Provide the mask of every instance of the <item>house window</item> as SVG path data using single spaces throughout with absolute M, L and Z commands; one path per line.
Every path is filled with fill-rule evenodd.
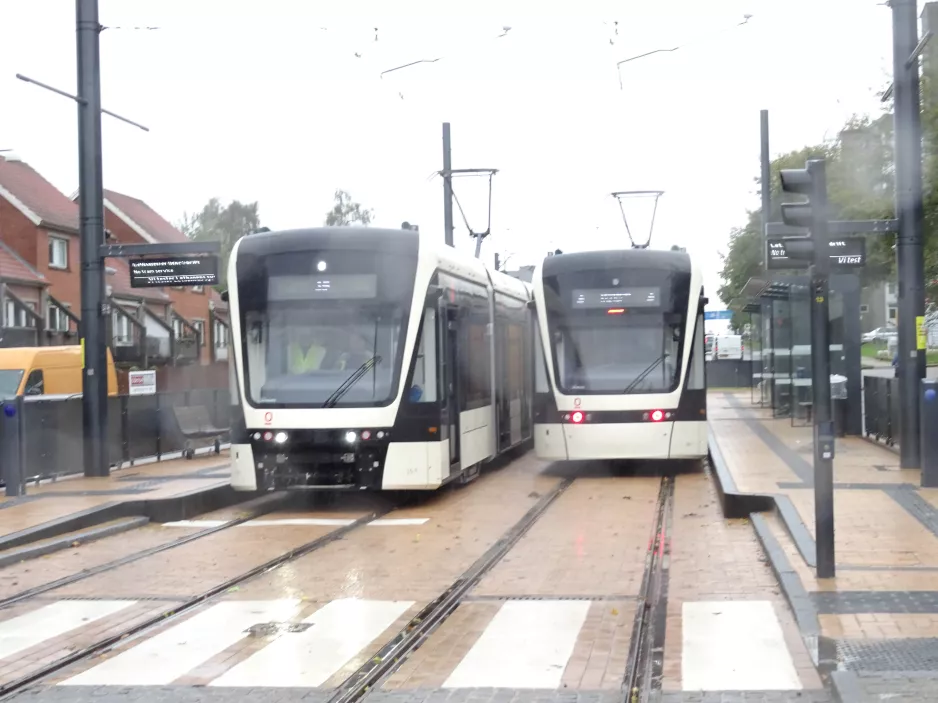
M 51 331 L 67 332 L 69 328 L 69 319 L 64 310 L 57 306 L 53 305 L 49 305 L 47 311 L 47 329 Z
M 214 323 L 213 339 L 215 348 L 222 349 L 227 347 L 227 327 L 221 322 L 217 320 Z
M 57 269 L 66 269 L 68 266 L 68 240 L 63 238 L 49 236 L 49 267 Z
M 33 320 L 24 308 L 17 306 L 13 300 L 7 300 L 4 313 L 5 327 L 21 328 L 34 327 Z M 35 310 L 37 304 L 29 302 L 24 304 L 31 310 Z
M 192 325 L 196 332 L 199 345 L 202 346 L 204 343 L 204 322 L 201 320 L 193 320 Z
M 125 315 L 115 310 L 112 312 L 112 331 L 114 343 L 122 346 L 131 345 L 133 342 L 130 319 Z

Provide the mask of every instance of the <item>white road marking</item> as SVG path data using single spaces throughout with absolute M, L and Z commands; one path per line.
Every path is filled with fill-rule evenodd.
M 59 685 L 120 686 L 147 685 L 167 685 L 247 636 L 246 630 L 256 624 L 287 621 L 294 617 L 300 605 L 298 600 L 276 601 L 227 601 L 221 602 L 152 637 L 106 661 L 60 683 Z
M 355 519 L 323 518 L 284 518 L 282 519 L 258 519 L 239 524 L 239 527 L 301 526 L 347 526 L 353 523 Z M 393 526 L 413 526 L 425 524 L 430 518 L 387 518 L 383 519 L 376 519 L 366 525 L 370 527 Z M 184 520 L 164 523 L 163 527 L 184 527 L 207 528 L 224 525 L 231 521 L 215 520 Z
M 0 623 L 0 659 L 11 657 L 25 650 L 116 613 L 136 603 L 136 601 L 122 600 L 118 601 L 106 600 L 62 600 Z
M 784 690 L 798 690 L 803 688 L 784 638 L 783 632 L 772 603 L 768 601 L 717 601 L 713 602 L 684 602 L 682 612 L 682 686 L 684 691 Z
M 339 599 L 331 602 L 305 619 L 311 626 L 304 632 L 283 634 L 268 645 L 211 682 L 210 686 L 269 687 L 319 687 L 345 664 L 392 625 L 414 603 L 410 601 L 377 601 L 353 599 Z
M 527 688 L 550 689 L 558 688 L 590 606 L 591 601 L 510 601 L 503 605 L 475 644 L 443 684 L 443 688 Z

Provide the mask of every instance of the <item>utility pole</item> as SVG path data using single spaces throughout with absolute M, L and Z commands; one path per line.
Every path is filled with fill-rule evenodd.
M 454 247 L 453 201 L 452 172 L 452 161 L 450 127 L 450 123 L 446 122 L 443 126 L 442 131 L 443 153 L 443 170 L 444 216 L 444 227 L 445 245 Z
M 766 242 L 768 234 L 767 226 L 771 217 L 771 159 L 769 147 L 769 121 L 768 110 L 762 109 L 760 113 L 761 141 L 761 177 L 762 185 L 761 200 L 762 204 L 763 248 L 763 270 L 767 269 L 766 252 Z
M 815 531 L 818 578 L 833 578 L 835 574 L 833 464 L 835 442 L 830 383 L 829 304 L 830 248 L 825 160 L 808 160 L 805 169 L 787 169 L 779 172 L 783 192 L 802 194 L 810 198 L 808 202 L 781 204 L 782 219 L 786 225 L 809 228 L 809 236 L 786 238 L 784 243 L 787 254 L 790 258 L 810 261 L 812 338 L 811 343 L 812 365 L 812 398 L 814 414 L 814 465 Z
M 100 249 L 104 244 L 103 192 L 99 39 L 100 29 L 97 0 L 76 0 L 76 14 L 78 85 L 80 228 L 81 271 L 80 276 L 81 314 L 81 342 L 83 346 L 83 379 L 82 392 L 84 471 L 86 476 L 107 476 L 109 472 L 109 459 L 107 451 L 107 346 L 105 338 L 104 273 Z
M 924 277 L 923 240 L 924 218 L 922 196 L 920 93 L 918 56 L 923 45 L 918 40 L 917 0 L 890 0 L 889 4 L 892 9 L 894 74 L 893 84 L 896 175 L 896 208 L 898 223 L 898 235 L 896 239 L 898 283 L 898 362 L 900 429 L 900 468 L 921 468 L 921 425 L 920 406 L 917 400 L 921 381 L 926 375 L 925 346 L 918 343 L 918 329 L 924 326 Z

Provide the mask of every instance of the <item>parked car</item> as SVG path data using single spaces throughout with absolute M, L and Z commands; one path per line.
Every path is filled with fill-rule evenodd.
M 862 342 L 865 343 L 880 341 L 885 341 L 897 335 L 896 327 L 880 327 L 873 330 L 862 335 Z

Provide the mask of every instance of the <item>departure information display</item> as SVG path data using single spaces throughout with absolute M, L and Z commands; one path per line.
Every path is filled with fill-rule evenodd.
M 268 283 L 268 300 L 273 301 L 313 300 L 318 299 L 368 299 L 377 297 L 377 274 L 343 274 L 329 275 L 323 274 L 270 276 Z
M 589 309 L 606 308 L 652 308 L 660 306 L 660 287 L 631 287 L 629 288 L 595 289 L 576 289 L 572 291 L 572 307 Z

